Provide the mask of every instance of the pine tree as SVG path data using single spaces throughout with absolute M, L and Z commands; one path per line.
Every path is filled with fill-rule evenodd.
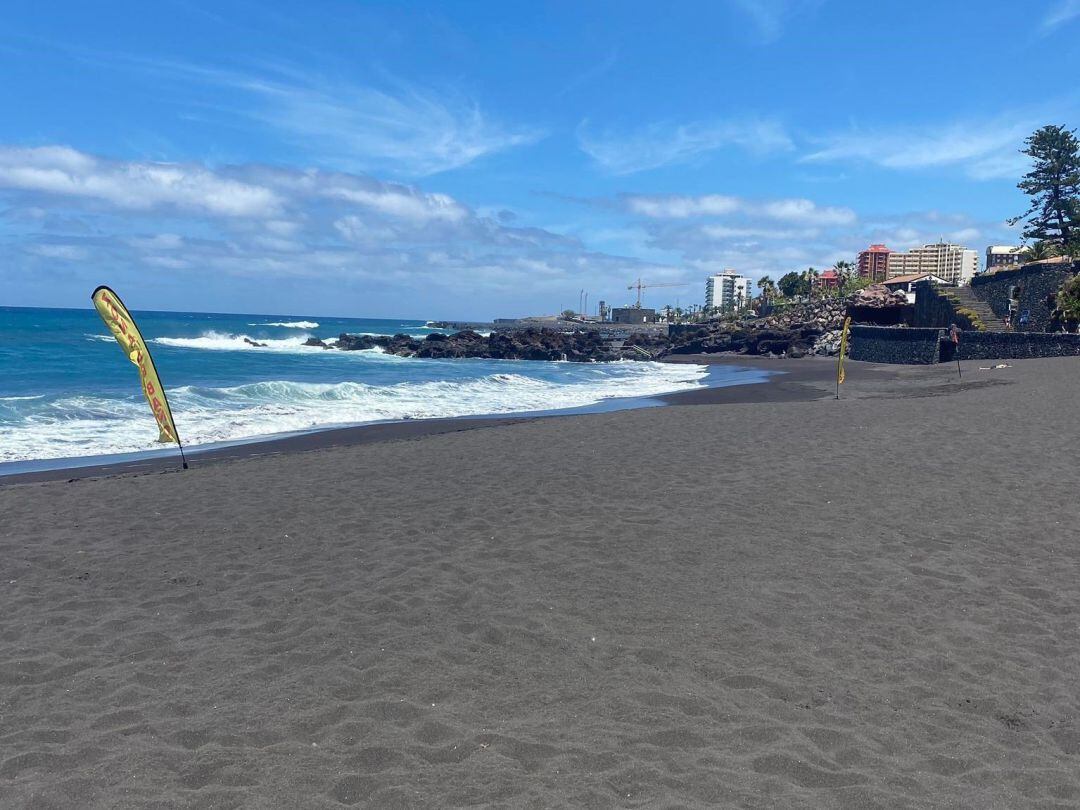
M 1062 126 L 1048 125 L 1038 130 L 1025 140 L 1026 148 L 1020 151 L 1032 158 L 1033 166 L 1017 186 L 1031 198 L 1031 207 L 1022 215 L 1009 221 L 1011 225 L 1026 219 L 1023 237 L 1056 245 L 1064 252 L 1073 253 L 1080 249 L 1080 144 L 1075 135 L 1075 130 L 1067 130 Z

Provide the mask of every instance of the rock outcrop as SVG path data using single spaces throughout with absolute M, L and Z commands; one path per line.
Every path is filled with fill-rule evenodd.
M 378 349 L 404 357 L 433 358 L 478 358 L 520 360 L 564 360 L 580 362 L 626 359 L 659 359 L 666 355 L 732 353 L 760 356 L 801 357 L 812 354 L 835 354 L 839 351 L 840 329 L 850 306 L 888 307 L 906 304 L 906 298 L 876 284 L 846 299 L 830 298 L 784 308 L 764 317 L 739 321 L 717 321 L 673 327 L 669 335 L 652 331 L 633 332 L 624 339 L 615 339 L 590 329 L 528 327 L 495 331 L 486 336 L 469 329 L 448 334 L 433 333 L 421 339 L 404 334 L 384 336 L 342 334 L 332 345 L 311 337 L 305 345 L 349 351 Z
M 881 308 L 908 305 L 907 296 L 902 292 L 890 290 L 882 284 L 873 284 L 854 293 L 847 302 L 850 308 Z

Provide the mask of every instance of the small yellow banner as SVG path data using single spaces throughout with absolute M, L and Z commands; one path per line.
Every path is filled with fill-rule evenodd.
M 846 377 L 844 367 L 844 361 L 846 356 L 847 350 L 849 328 L 852 320 L 850 316 L 845 318 L 843 324 L 838 357 L 837 385 L 844 384 Z
M 95 307 L 128 358 L 139 370 L 143 392 L 158 424 L 160 442 L 181 444 L 167 399 L 149 352 L 133 318 L 116 294 L 108 287 L 100 286 L 91 294 Z

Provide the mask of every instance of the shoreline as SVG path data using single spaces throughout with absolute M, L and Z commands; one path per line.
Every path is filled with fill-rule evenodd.
M 401 420 L 312 429 L 307 431 L 250 438 L 216 445 L 185 448 L 191 465 L 383 442 L 404 440 L 553 418 L 563 418 L 663 406 L 804 401 L 827 395 L 823 388 L 835 372 L 835 359 L 812 357 L 797 359 L 748 357 L 740 355 L 674 355 L 659 362 L 746 368 L 770 373 L 769 379 L 731 385 L 707 385 L 701 388 L 649 396 L 614 398 L 585 406 L 547 411 L 530 411 L 501 415 L 482 414 L 457 417 Z M 135 453 L 8 462 L 13 465 L 42 465 L 37 469 L 3 472 L 0 464 L 0 486 L 170 471 L 179 467 L 179 451 L 168 449 Z M 83 457 L 87 463 L 74 463 Z

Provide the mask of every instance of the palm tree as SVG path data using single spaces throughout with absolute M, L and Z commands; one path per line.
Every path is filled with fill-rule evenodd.
M 837 289 L 837 295 L 841 294 L 849 288 L 856 277 L 855 266 L 852 262 L 844 260 L 837 260 L 833 267 L 839 278 L 839 285 Z
M 1058 246 L 1045 240 L 1039 240 L 1030 245 L 1026 246 L 1022 252 L 1027 262 L 1035 262 L 1053 258 L 1061 254 Z
M 756 284 L 761 293 L 761 297 L 766 301 L 770 300 L 775 295 L 775 284 L 771 277 L 767 275 L 759 279 Z

